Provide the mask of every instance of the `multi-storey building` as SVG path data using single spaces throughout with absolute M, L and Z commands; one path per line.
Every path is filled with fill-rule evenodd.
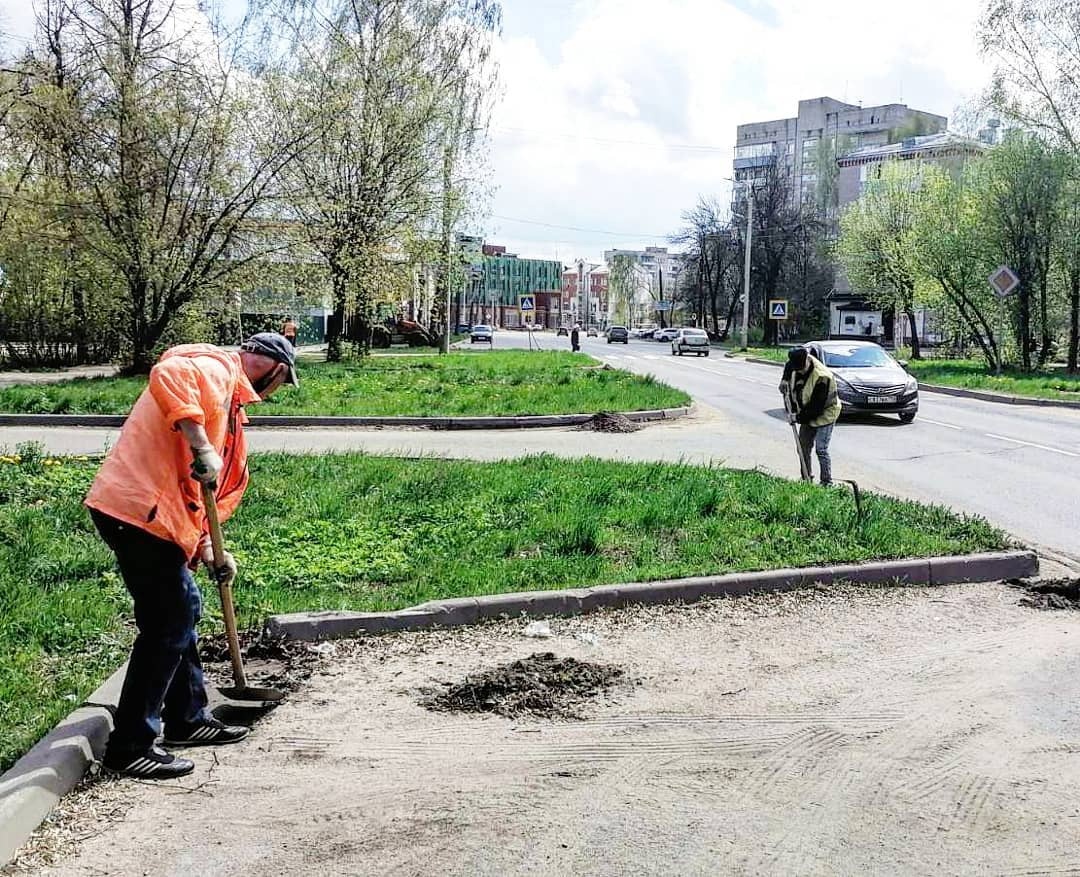
M 827 97 L 799 101 L 797 115 L 791 118 L 738 125 L 733 168 L 735 181 L 751 181 L 763 178 L 775 167 L 790 176 L 793 203 L 816 203 L 820 178 L 823 173 L 834 174 L 837 157 L 855 149 L 889 144 L 910 136 L 940 133 L 947 129 L 946 117 L 910 108 L 901 103 L 863 108 Z M 736 186 L 734 200 L 745 199 L 745 186 Z
M 604 258 L 609 269 L 613 268 L 617 257 L 629 257 L 635 264 L 634 281 L 634 302 L 632 323 L 658 321 L 656 302 L 669 301 L 676 297 L 677 286 L 685 263 L 685 255 L 676 253 L 670 253 L 667 248 L 650 246 L 642 250 L 616 249 L 605 251 Z M 612 296 L 608 296 L 609 305 L 608 316 L 609 321 L 614 319 L 613 312 L 623 305 Z
M 880 176 L 884 164 L 894 161 L 932 163 L 943 167 L 953 174 L 959 174 L 965 162 L 984 153 L 988 146 L 985 141 L 975 140 L 947 132 L 925 136 L 905 138 L 900 142 L 857 148 L 838 158 L 838 202 L 841 210 L 859 199 L 869 182 Z M 838 267 L 834 290 L 828 295 L 830 336 L 839 338 L 861 336 L 899 345 L 907 343 L 911 329 L 905 321 L 896 319 L 891 309 L 879 307 L 871 290 L 853 289 L 843 270 Z M 937 316 L 930 310 L 918 309 L 915 313 L 917 330 L 922 344 L 940 341 Z

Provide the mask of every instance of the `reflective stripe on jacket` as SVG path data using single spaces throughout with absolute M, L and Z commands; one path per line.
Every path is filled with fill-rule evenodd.
M 260 400 L 243 371 L 239 355 L 207 344 L 177 346 L 165 352 L 151 371 L 148 385 L 135 403 L 114 446 L 103 463 L 86 498 L 85 505 L 179 545 L 190 559 L 194 557 L 206 527 L 200 484 L 191 477 L 192 452 L 176 423 L 185 418 L 203 425 L 209 439 L 224 461 L 216 493 L 221 520 L 227 519 L 238 505 L 248 482 L 246 439 L 241 426 L 248 421 L 242 406 Z
M 821 381 L 825 381 L 828 388 L 824 411 L 817 417 L 811 420 L 808 425 L 814 427 L 821 427 L 836 423 L 842 410 L 838 395 L 835 376 L 827 367 L 813 356 L 808 356 L 808 361 L 811 365 L 811 370 L 803 383 L 799 384 L 800 376 L 793 378 L 798 391 L 798 402 L 800 410 L 808 406 L 811 400 L 815 386 Z

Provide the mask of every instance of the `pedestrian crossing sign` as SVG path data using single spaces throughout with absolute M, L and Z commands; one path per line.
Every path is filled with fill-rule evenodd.
M 788 300 L 769 300 L 769 318 L 775 320 L 788 320 Z
M 519 298 L 519 309 L 523 315 L 535 313 L 535 296 L 531 295 L 521 295 Z

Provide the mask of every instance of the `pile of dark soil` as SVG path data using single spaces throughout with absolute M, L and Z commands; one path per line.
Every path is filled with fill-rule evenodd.
M 578 718 L 575 708 L 588 698 L 610 687 L 623 676 L 623 670 L 615 666 L 579 661 L 573 658 L 558 658 L 554 653 L 536 653 L 526 658 L 469 676 L 461 683 L 442 683 L 443 690 L 425 692 L 419 703 L 429 709 L 439 711 L 477 713 L 494 713 L 507 717 L 529 715 L 545 718 Z
M 1018 582 L 1028 592 L 1020 601 L 1021 605 L 1042 610 L 1080 610 L 1080 579 L 1056 579 L 1033 584 Z
M 628 433 L 637 431 L 642 428 L 641 424 L 634 422 L 621 413 L 602 411 L 594 415 L 579 427 L 583 429 L 607 433 Z
M 310 678 L 319 662 L 319 656 L 307 643 L 266 636 L 258 631 L 239 631 L 240 644 L 249 684 L 253 686 L 271 687 L 293 692 Z M 231 684 L 232 674 L 227 639 L 223 632 L 199 638 L 200 655 L 210 678 L 225 684 Z

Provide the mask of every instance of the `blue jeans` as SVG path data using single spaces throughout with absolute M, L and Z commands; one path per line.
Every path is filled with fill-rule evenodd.
M 808 476 L 812 475 L 811 456 L 811 451 L 815 449 L 819 461 L 820 471 L 820 484 L 827 485 L 832 483 L 831 458 L 829 447 L 835 423 L 820 427 L 814 427 L 804 424 L 799 427 L 799 440 L 803 456 L 806 462 Z
M 137 756 L 149 750 L 160 732 L 162 719 L 179 733 L 210 717 L 195 627 L 201 616 L 202 600 L 181 547 L 92 509 L 91 515 L 97 529 L 116 556 L 125 585 L 133 599 L 137 632 L 106 752 L 113 757 Z

